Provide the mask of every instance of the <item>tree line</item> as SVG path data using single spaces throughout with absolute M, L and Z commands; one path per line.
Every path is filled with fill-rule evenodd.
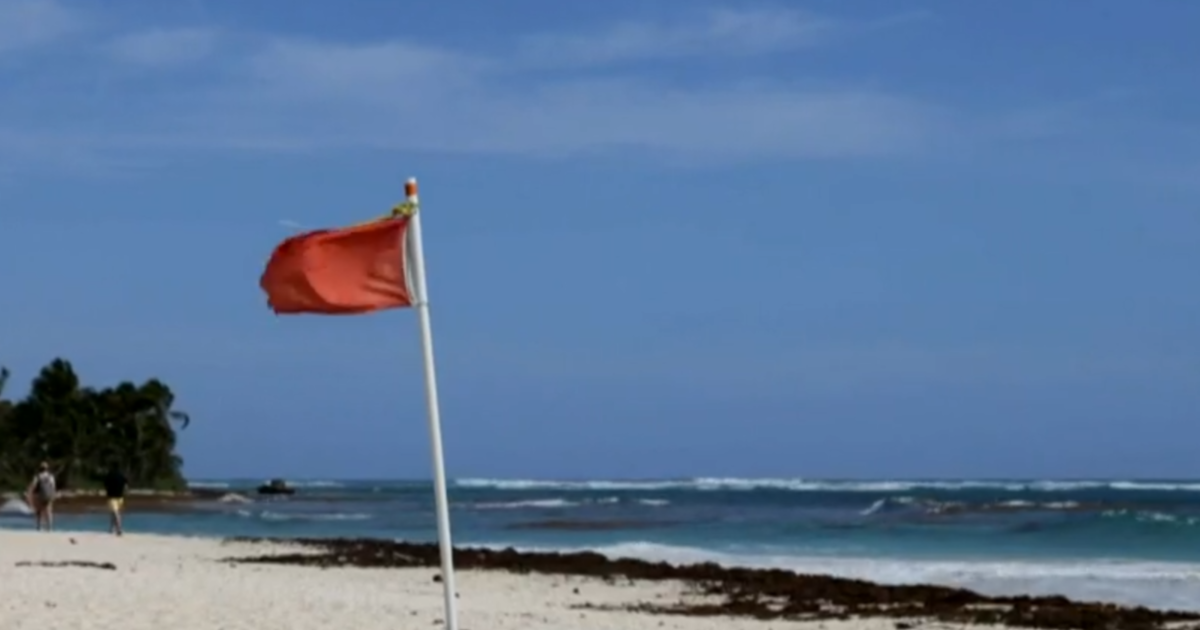
M 0 366 L 0 487 L 20 490 L 27 484 L 41 461 L 47 461 L 55 472 L 59 489 L 82 489 L 96 486 L 111 465 L 121 467 L 134 488 L 181 489 L 187 487 L 182 472 L 182 459 L 175 451 L 177 442 L 176 427 L 186 428 L 190 420 L 187 414 L 173 408 L 175 395 L 166 384 L 154 377 L 140 384 L 125 380 L 111 387 L 97 388 L 83 385 L 70 362 L 58 357 L 41 369 L 33 380 L 27 395 L 19 400 L 5 399 L 5 388 L 9 383 L 10 371 Z

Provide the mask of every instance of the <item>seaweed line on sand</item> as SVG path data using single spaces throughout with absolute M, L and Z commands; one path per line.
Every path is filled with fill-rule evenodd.
M 465 570 L 493 570 L 514 573 L 590 577 L 610 581 L 677 581 L 691 586 L 697 597 L 670 604 L 642 603 L 624 608 L 637 612 L 669 615 L 750 617 L 760 619 L 827 620 L 867 617 L 1035 628 L 1093 630 L 1200 630 L 1200 613 L 1156 610 L 1112 604 L 1073 601 L 1061 596 L 990 597 L 966 589 L 932 585 L 886 585 L 834 576 L 801 574 L 778 569 L 729 568 L 712 563 L 677 565 L 633 559 L 612 559 L 595 552 L 567 553 L 455 548 L 454 565 Z M 348 567 L 373 568 L 439 568 L 438 545 L 371 539 L 285 539 L 233 538 L 228 541 L 282 543 L 302 548 L 298 551 L 225 559 L 233 564 L 274 564 L 325 568 Z M 580 608 L 601 609 L 594 605 L 580 604 Z

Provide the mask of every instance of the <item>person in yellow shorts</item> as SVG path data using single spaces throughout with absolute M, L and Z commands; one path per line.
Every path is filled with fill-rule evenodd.
M 110 512 L 110 532 L 118 536 L 123 534 L 122 512 L 124 499 L 128 484 L 127 478 L 116 465 L 112 465 L 104 479 L 104 484 Z

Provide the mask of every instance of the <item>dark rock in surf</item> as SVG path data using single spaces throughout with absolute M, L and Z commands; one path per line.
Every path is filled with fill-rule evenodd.
M 268 482 L 261 485 L 257 488 L 257 493 L 261 495 L 270 495 L 274 496 L 287 495 L 291 495 L 295 494 L 295 489 L 287 485 L 285 481 L 281 479 L 273 479 Z

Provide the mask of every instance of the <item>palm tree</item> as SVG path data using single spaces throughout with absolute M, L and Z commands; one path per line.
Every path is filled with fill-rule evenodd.
M 13 405 L 11 402 L 3 398 L 4 391 L 8 380 L 10 376 L 10 372 L 6 367 L 0 366 L 0 422 L 1 424 Z
M 8 400 L 3 398 L 5 387 L 11 374 L 7 368 L 0 366 L 0 481 L 6 478 L 16 463 L 17 452 L 13 444 L 16 436 L 12 432 L 8 418 L 12 409 L 12 403 Z
M 71 363 L 59 357 L 43 368 L 33 382 L 27 404 L 28 422 L 37 422 L 39 428 L 36 432 L 41 439 L 44 455 L 56 463 L 56 471 L 61 488 L 71 487 L 73 478 L 85 467 L 84 456 L 88 448 L 94 443 L 91 439 L 95 432 L 96 427 L 93 421 L 96 412 L 94 391 L 82 389 L 79 379 Z
M 100 389 L 83 386 L 70 363 L 56 358 L 39 372 L 27 397 L 15 404 L 0 404 L 0 483 L 18 484 L 40 460 L 49 460 L 56 465 L 60 486 L 66 488 L 92 482 L 111 465 L 118 464 L 125 468 L 131 484 L 142 487 L 168 486 L 178 487 L 184 484 L 181 473 L 182 461 L 176 454 L 176 426 L 185 429 L 191 419 L 186 413 L 173 408 L 175 396 L 169 387 L 159 379 L 150 379 L 140 386 L 128 381 Z M 9 373 L 0 367 L 0 393 Z
M 139 482 L 141 478 L 140 470 L 135 467 L 140 460 L 138 454 L 141 430 L 138 416 L 139 392 L 131 382 L 123 381 L 114 388 L 109 388 L 101 391 L 103 415 L 98 419 L 102 424 L 104 438 L 102 448 L 98 458 L 100 465 L 107 467 L 112 464 L 120 464 L 135 483 Z
M 138 457 L 142 460 L 143 472 L 147 477 L 161 480 L 174 479 L 181 479 L 182 459 L 175 454 L 177 440 L 174 423 L 179 424 L 180 429 L 186 429 L 190 422 L 190 415 L 173 408 L 175 396 L 169 387 L 157 379 L 152 379 L 139 386 L 140 406 L 137 425 L 139 434 Z

